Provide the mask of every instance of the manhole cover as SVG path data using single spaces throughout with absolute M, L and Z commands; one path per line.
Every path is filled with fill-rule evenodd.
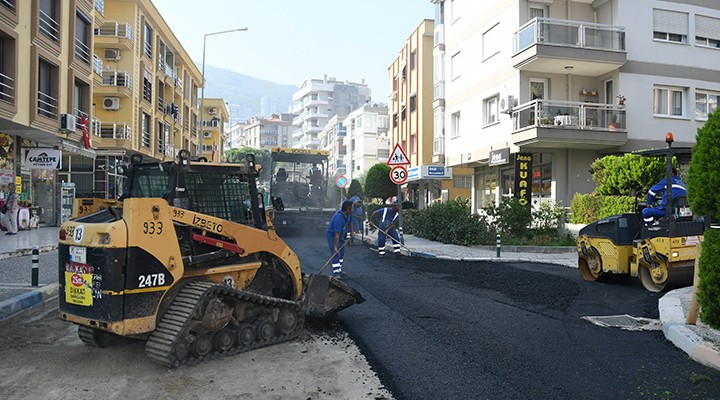
M 635 331 L 662 330 L 660 320 L 641 317 L 636 317 L 625 314 L 626 315 L 604 316 L 585 316 L 581 318 L 587 320 L 596 325 L 608 328 L 618 328 L 626 330 Z

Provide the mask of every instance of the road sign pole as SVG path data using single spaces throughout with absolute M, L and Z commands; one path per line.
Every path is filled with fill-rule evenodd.
M 398 217 L 399 231 L 398 229 L 400 241 L 404 246 L 403 222 L 402 211 L 402 200 L 401 185 L 397 185 L 397 199 L 398 203 L 400 206 L 400 211 Z

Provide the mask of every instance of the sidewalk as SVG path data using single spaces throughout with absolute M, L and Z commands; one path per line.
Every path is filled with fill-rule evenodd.
M 502 246 L 499 258 L 495 246 L 463 246 L 439 243 L 409 235 L 404 235 L 404 246 L 401 250 L 402 255 L 445 259 L 475 261 L 506 262 L 529 262 L 553 264 L 577 269 L 578 258 L 576 247 L 509 246 Z M 697 325 L 687 325 L 686 320 L 692 296 L 692 286 L 670 291 L 661 298 L 658 304 L 660 319 L 665 337 L 676 346 L 688 354 L 693 360 L 716 369 L 720 371 L 720 332 L 709 327 L 699 321 Z M 376 247 L 377 233 L 370 233 L 362 239 L 370 245 Z M 388 250 L 391 245 L 391 238 L 387 242 Z
M 12 258 L 31 255 L 33 247 L 37 247 L 40 253 L 57 250 L 59 227 L 44 227 L 39 229 L 19 231 L 17 235 L 4 235 L 0 232 L 0 260 L 6 260 Z M 38 287 L 33 287 L 29 285 L 17 286 L 17 282 L 8 282 L 9 277 L 5 274 L 1 274 L 0 285 L 12 286 L 13 292 L 17 292 L 18 287 L 26 289 L 24 292 L 6 300 L 0 301 L 0 321 L 11 317 L 56 296 L 59 288 L 56 283 Z

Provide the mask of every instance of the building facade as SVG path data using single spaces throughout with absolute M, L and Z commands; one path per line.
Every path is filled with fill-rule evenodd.
M 222 98 L 206 98 L 204 101 L 204 106 L 202 122 L 203 127 L 202 136 L 202 156 L 212 162 L 222 162 L 226 161 L 225 155 L 227 138 L 225 130 L 225 126 L 230 120 L 230 112 L 228 107 Z
M 569 206 L 574 193 L 588 193 L 596 188 L 589 171 L 591 163 L 599 157 L 642 149 L 663 148 L 665 132 L 674 132 L 677 146 L 692 146 L 696 131 L 716 108 L 720 87 L 719 68 L 714 61 L 719 55 L 720 3 L 709 1 L 601 0 L 590 1 L 542 0 L 497 0 L 479 3 L 469 0 L 432 0 L 436 5 L 436 24 L 434 32 L 435 64 L 440 73 L 435 76 L 436 136 L 447 165 L 473 167 L 473 207 L 477 209 L 499 202 L 503 196 L 518 197 L 536 204 L 543 199 Z M 518 172 L 527 173 L 528 179 L 516 178 Z
M 408 181 L 403 187 L 406 199 L 414 203 L 418 208 L 422 208 L 440 199 L 448 199 L 458 197 L 469 198 L 471 194 L 468 180 L 470 172 L 459 165 L 450 168 L 444 164 L 444 159 L 434 157 L 433 114 L 433 43 L 434 21 L 424 19 L 409 37 L 399 54 L 388 69 L 392 89 L 389 108 L 391 148 L 399 143 L 411 163 L 408 167 Z
M 375 164 L 387 162 L 390 154 L 389 118 L 387 105 L 381 104 L 365 105 L 353 111 L 343 120 L 342 124 L 345 129 L 346 152 L 343 163 L 348 180 L 356 179 L 363 175 Z
M 304 81 L 299 90 L 293 94 L 293 112 L 296 116 L 293 120 L 294 129 L 293 136 L 294 147 L 312 149 L 318 149 L 320 144 L 319 134 L 323 130 L 329 119 L 337 114 L 346 115 L 353 110 L 371 100 L 371 92 L 364 80 L 360 83 L 342 82 L 338 81 L 334 78 L 328 78 L 326 74 L 323 79 L 308 79 Z
M 328 120 L 318 137 L 320 142 L 318 149 L 327 150 L 329 154 L 328 159 L 328 172 L 330 176 L 335 176 L 346 173 L 345 157 L 347 153 L 347 131 L 343 121 L 346 114 L 335 114 Z
M 93 126 L 93 136 L 98 156 L 95 161 L 93 188 L 89 194 L 86 189 L 79 190 L 76 183 L 76 194 L 81 197 L 88 196 L 114 198 L 120 196 L 124 189 L 124 178 L 117 169 L 126 163 L 131 154 L 138 153 L 148 160 L 173 161 L 180 149 L 188 149 L 193 155 L 199 143 L 198 122 L 198 88 L 202 78 L 199 70 L 150 0 L 120 1 L 105 0 L 102 20 L 98 22 L 95 31 L 94 61 Z M 70 171 L 70 179 L 74 181 L 74 171 Z M 70 168 L 74 168 L 74 161 L 70 160 Z
M 242 147 L 244 146 L 253 148 L 270 150 L 274 147 L 290 147 L 290 143 L 291 133 L 293 129 L 292 124 L 293 114 L 281 113 L 279 114 L 271 114 L 264 118 L 256 117 L 247 122 L 243 129 L 242 136 Z
M 244 135 L 243 130 L 245 126 L 245 123 L 233 122 L 228 129 L 226 147 L 227 149 L 231 149 L 240 148 L 244 146 Z

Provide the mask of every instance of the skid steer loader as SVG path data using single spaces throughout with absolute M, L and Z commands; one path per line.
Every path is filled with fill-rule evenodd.
M 303 275 L 298 257 L 275 233 L 272 221 L 274 209 L 282 209 L 282 199 L 272 198 L 273 206 L 266 209 L 256 185 L 258 173 L 253 155 L 247 155 L 244 164 L 221 164 L 190 161 L 188 151 L 181 150 L 177 162 L 144 162 L 139 154 L 131 157 L 126 193 L 121 198 L 121 208 L 109 203 L 96 212 L 68 221 L 61 226 L 59 248 L 59 318 L 78 324 L 79 337 L 85 343 L 102 347 L 132 338 L 146 340 L 146 354 L 153 360 L 169 367 L 195 363 L 293 339 L 299 334 L 306 316 L 327 317 L 364 300 L 357 291 L 335 278 L 319 275 Z
M 636 212 L 614 215 L 592 223 L 581 229 L 577 241 L 579 261 L 579 272 L 585 281 L 598 281 L 606 274 L 628 274 L 634 277 L 639 277 L 643 287 L 652 293 L 692 284 L 696 245 L 702 241 L 704 231 L 707 227 L 706 219 L 694 216 L 689 207 L 686 197 L 672 198 L 672 190 L 667 190 L 662 195 L 667 196 L 667 214 L 652 225 L 645 225 L 640 211 L 648 205 L 641 202 L 636 204 Z M 668 145 L 666 149 L 641 151 L 636 154 L 649 157 L 664 157 L 666 161 L 666 182 L 672 182 L 672 164 L 673 156 L 681 164 L 690 161 L 692 148 L 671 148 L 674 140 L 672 133 L 667 133 L 666 140 Z

